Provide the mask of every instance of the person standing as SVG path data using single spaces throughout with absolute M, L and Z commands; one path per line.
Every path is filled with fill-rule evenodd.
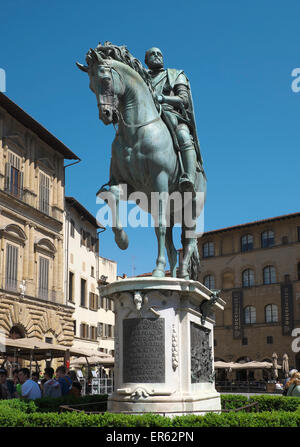
M 30 373 L 28 368 L 21 368 L 18 375 L 21 384 L 21 388 L 22 398 L 25 398 L 34 400 L 38 398 L 41 398 L 41 391 L 39 385 L 34 381 L 29 378 L 30 377 Z
M 67 375 L 66 374 L 66 370 L 65 366 L 59 366 L 56 370 L 56 377 L 61 387 L 61 394 L 64 395 L 68 394 L 72 387 L 72 382 L 71 378 Z
M 0 370 L 0 399 L 7 399 L 11 398 L 11 396 L 8 389 L 7 382 L 7 373 L 6 369 L 2 368 Z
M 46 397 L 61 397 L 62 393 L 61 390 L 61 386 L 59 382 L 53 378 L 54 373 L 54 369 L 51 367 L 47 367 L 49 368 L 45 368 L 44 373 L 45 382 L 43 386 L 43 396 Z
M 289 383 L 289 386 L 287 392 L 287 396 L 294 397 L 300 397 L 300 374 L 299 372 L 295 372 L 297 373 L 294 373 L 292 378 Z

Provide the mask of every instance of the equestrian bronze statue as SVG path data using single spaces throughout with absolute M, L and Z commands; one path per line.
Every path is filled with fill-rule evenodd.
M 139 60 L 133 57 L 125 46 L 118 46 L 107 42 L 88 51 L 86 58 L 87 65 L 76 64 L 81 70 L 88 73 L 90 81 L 90 87 L 96 96 L 100 119 L 105 125 L 114 124 L 117 128 L 112 148 L 109 182 L 98 191 L 97 196 L 108 192 L 113 198 L 113 230 L 116 242 L 121 249 L 128 248 L 128 238 L 121 224 L 119 215 L 120 185 L 126 185 L 128 194 L 140 192 L 145 194 L 150 205 L 153 193 L 157 193 L 157 203 L 146 210 L 153 216 L 158 244 L 158 254 L 152 275 L 156 277 L 164 277 L 166 264 L 165 248 L 166 248 L 172 277 L 198 279 L 200 261 L 197 245 L 196 222 L 202 210 L 206 194 L 206 178 L 200 153 L 189 81 L 183 71 L 172 69 L 164 70 L 161 51 L 155 47 L 147 51 L 145 61 L 150 70 L 145 69 Z M 180 223 L 182 227 L 181 239 L 183 253 L 176 273 L 177 252 L 173 242 L 172 230 L 176 223 Z M 170 200 L 175 197 L 181 200 Z

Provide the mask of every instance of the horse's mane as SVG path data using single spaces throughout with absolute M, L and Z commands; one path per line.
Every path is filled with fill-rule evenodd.
M 119 46 L 115 45 L 108 41 L 103 44 L 99 43 L 95 50 L 103 59 L 110 59 L 115 60 L 121 62 L 130 67 L 138 73 L 144 81 L 149 89 L 152 96 L 155 104 L 158 109 L 159 107 L 158 102 L 150 80 L 150 77 L 147 71 L 143 66 L 141 62 L 131 54 L 125 45 Z M 87 62 L 90 57 L 90 50 L 87 54 Z

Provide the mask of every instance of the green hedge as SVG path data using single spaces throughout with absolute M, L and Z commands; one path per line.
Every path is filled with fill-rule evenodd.
M 265 395 L 256 395 L 249 398 L 249 403 L 254 402 L 258 402 L 259 406 L 259 412 L 268 411 L 281 411 L 292 412 L 298 410 L 300 405 L 300 398 L 296 397 L 279 396 Z
M 37 407 L 37 412 L 60 412 L 59 407 L 62 405 L 69 405 L 76 404 L 74 405 L 85 404 L 90 404 L 98 402 L 103 402 L 103 404 L 96 407 L 93 405 L 89 406 L 85 406 L 85 411 L 106 411 L 107 406 L 106 402 L 107 402 L 108 395 L 92 395 L 84 396 L 79 398 L 74 396 L 70 396 L 66 395 L 58 398 L 50 398 L 46 397 L 46 398 L 37 399 L 34 401 Z
M 147 415 L 141 416 L 114 414 L 94 414 L 90 415 L 83 413 L 24 413 L 18 410 L 14 412 L 8 413 L 3 418 L 3 414 L 0 410 L 0 426 L 3 427 L 105 427 L 300 427 L 300 412 L 278 412 L 246 413 L 245 412 L 216 414 L 210 413 L 204 416 L 187 416 L 175 417 L 173 419 L 156 415 Z
M 221 395 L 221 408 L 224 409 L 234 409 L 242 407 L 248 404 L 249 404 L 248 398 L 246 396 L 240 395 L 233 395 L 228 394 L 224 395 Z

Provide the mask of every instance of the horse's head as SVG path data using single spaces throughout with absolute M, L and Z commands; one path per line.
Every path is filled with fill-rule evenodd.
M 87 54 L 86 59 L 88 66 L 76 63 L 81 70 L 88 73 L 90 80 L 90 88 L 96 96 L 100 120 L 106 125 L 118 122 L 118 98 L 124 91 L 124 86 L 120 76 L 117 71 L 113 67 L 113 61 L 103 58 L 99 53 L 92 49 L 91 48 Z

